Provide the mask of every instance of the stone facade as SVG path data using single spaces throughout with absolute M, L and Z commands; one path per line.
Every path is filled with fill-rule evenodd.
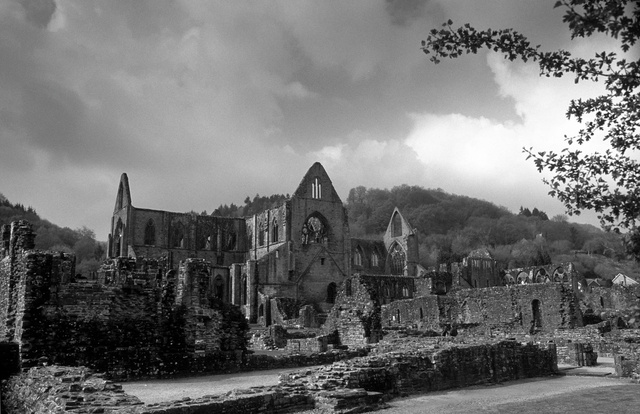
M 556 329 L 582 327 L 582 317 L 577 297 L 571 285 L 560 283 L 553 284 L 521 285 L 476 289 L 459 289 L 445 296 L 426 296 L 394 302 L 382 307 L 382 322 L 385 327 L 403 326 L 440 331 L 447 325 L 454 325 L 478 328 L 483 331 L 493 329 L 507 333 L 525 333 L 552 332 Z
M 245 349 L 245 333 L 248 328 L 245 318 L 237 308 L 219 299 L 215 284 L 209 284 L 210 274 L 219 268 L 202 259 L 185 259 L 177 271 L 168 271 L 164 259 L 118 258 L 110 260 L 101 275 L 101 281 L 73 280 L 75 258 L 71 255 L 33 250 L 33 231 L 27 222 L 14 222 L 9 232 L 8 243 L 3 243 L 3 257 L 0 263 L 0 341 L 17 344 L 20 365 L 25 368 L 45 362 L 55 364 L 86 365 L 117 378 L 150 377 L 169 375 L 179 372 L 215 371 L 219 360 L 233 359 L 241 362 Z
M 0 342 L 4 341 L 18 343 L 22 362 L 33 363 L 41 356 L 38 346 L 42 341 L 41 333 L 46 324 L 45 308 L 52 295 L 55 286 L 68 281 L 73 277 L 75 268 L 75 256 L 63 253 L 34 251 L 34 235 L 31 225 L 25 221 L 18 221 L 2 228 L 3 240 L 2 257 L 0 261 Z
M 275 322 L 282 323 L 282 314 L 271 303 L 272 299 L 285 298 L 297 301 L 300 307 L 310 304 L 316 313 L 326 314 L 334 304 L 339 285 L 355 270 L 375 274 L 390 274 L 411 277 L 424 270 L 419 264 L 417 234 L 397 209 L 393 213 L 387 230 L 382 240 L 374 241 L 351 239 L 346 210 L 322 164 L 314 163 L 307 172 L 293 195 L 280 205 L 249 217 L 241 218 L 216 217 L 138 208 L 132 205 L 129 181 L 126 174 L 122 174 L 111 221 L 108 252 L 111 260 L 157 260 L 165 265 L 159 271 L 176 270 L 187 259 L 201 259 L 209 263 L 207 284 L 213 286 L 219 300 L 239 306 L 250 321 L 268 325 Z M 108 282 L 119 278 L 113 266 L 106 265 L 100 272 L 101 281 Z M 294 320 L 299 315 L 289 315 Z

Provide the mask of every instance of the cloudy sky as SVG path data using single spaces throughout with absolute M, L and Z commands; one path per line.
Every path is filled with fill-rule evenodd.
M 573 80 L 539 78 L 535 65 L 513 64 L 487 52 L 433 65 L 418 47 L 430 30 L 450 18 L 457 24 L 471 23 L 479 28 L 515 28 L 549 50 L 564 48 L 585 57 L 610 47 L 604 39 L 572 42 L 553 1 L 504 0 L 428 1 L 178 1 L 0 0 L 0 191 L 11 201 L 33 206 L 41 216 L 57 224 L 74 228 L 86 225 L 105 241 L 121 172 L 128 173 L 134 206 L 174 211 L 211 211 L 221 203 L 241 204 L 246 196 L 292 193 L 313 161 L 322 161 L 344 202 L 354 186 L 388 188 L 405 183 L 481 198 L 517 211 L 520 205 L 542 209 L 551 216 L 564 212 L 561 204 L 547 195 L 547 190 L 533 164 L 525 159 L 521 147 L 560 150 L 563 136 L 577 129 L 563 117 L 570 98 L 598 93 L 597 85 L 574 85 Z M 593 215 L 582 215 L 573 221 L 597 223 Z

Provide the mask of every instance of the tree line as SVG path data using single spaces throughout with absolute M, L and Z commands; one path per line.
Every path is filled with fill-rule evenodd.
M 448 193 L 441 189 L 427 189 L 417 186 L 402 185 L 389 189 L 366 188 L 362 186 L 351 189 L 347 200 L 351 237 L 366 238 L 378 237 L 385 231 L 394 208 L 398 207 L 403 215 L 416 230 L 418 235 L 421 264 L 426 267 L 436 267 L 440 264 L 459 262 L 475 249 L 486 248 L 503 268 L 513 268 L 540 265 L 561 261 L 577 262 L 579 269 L 591 276 L 601 276 L 594 270 L 599 261 L 593 260 L 594 254 L 614 261 L 627 259 L 627 256 L 621 235 L 610 232 L 605 232 L 594 226 L 569 222 L 566 215 L 556 215 L 549 219 L 547 214 L 537 208 L 521 207 L 519 213 L 515 214 L 505 208 L 483 200 Z M 604 277 L 607 272 L 601 267 L 601 272 Z
M 25 206 L 19 203 L 12 204 L 4 195 L 0 194 L 0 225 L 7 224 L 19 220 L 28 220 L 32 225 L 36 235 L 35 244 L 35 249 L 66 252 L 76 254 L 76 273 L 87 276 L 98 269 L 105 256 L 106 248 L 106 242 L 97 242 L 94 231 L 85 226 L 75 229 L 71 229 L 67 227 L 61 227 L 41 218 L 34 208 Z

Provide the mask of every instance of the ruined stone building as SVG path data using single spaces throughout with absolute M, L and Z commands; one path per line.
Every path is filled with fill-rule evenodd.
M 200 266 L 203 285 L 222 301 L 240 306 L 250 321 L 268 324 L 280 313 L 287 313 L 287 307 L 271 300 L 275 298 L 289 299 L 298 304 L 312 305 L 315 312 L 327 313 L 334 303 L 339 285 L 354 272 L 378 275 L 396 275 L 412 278 L 424 270 L 419 264 L 417 235 L 398 210 L 394 210 L 387 230 L 382 240 L 363 240 L 350 238 L 347 212 L 323 166 L 315 162 L 307 172 L 291 197 L 278 206 L 249 217 L 240 218 L 218 217 L 165 211 L 133 207 L 127 174 L 123 174 L 118 189 L 109 238 L 108 253 L 109 258 L 128 257 L 136 260 L 153 259 L 163 264 L 158 267 L 158 280 L 166 276 L 161 273 L 175 271 L 182 262 L 200 260 L 205 266 Z M 104 283 L 118 278 L 119 272 L 115 269 L 101 272 Z M 399 294 L 413 295 L 409 280 Z

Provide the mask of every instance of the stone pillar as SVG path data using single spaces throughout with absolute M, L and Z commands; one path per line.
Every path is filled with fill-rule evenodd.
M 1 234 L 2 244 L 0 244 L 0 258 L 1 258 L 9 254 L 10 243 L 11 235 L 11 226 L 7 224 L 6 225 L 2 225 L 1 230 Z
M 247 303 L 249 310 L 248 314 L 250 323 L 257 323 L 258 305 L 258 300 L 257 289 L 258 283 L 257 266 L 257 262 L 254 260 L 249 260 L 247 263 L 247 290 L 248 288 L 247 297 Z
M 32 228 L 32 225 L 28 222 L 24 220 L 19 220 L 11 223 L 10 249 L 13 254 L 20 250 L 32 250 L 35 246 L 35 235 Z
M 230 268 L 230 280 L 231 278 L 230 288 L 231 294 L 230 301 L 232 304 L 240 306 L 241 304 L 241 295 L 242 283 L 241 279 L 242 271 L 242 266 L 239 264 L 233 264 Z

